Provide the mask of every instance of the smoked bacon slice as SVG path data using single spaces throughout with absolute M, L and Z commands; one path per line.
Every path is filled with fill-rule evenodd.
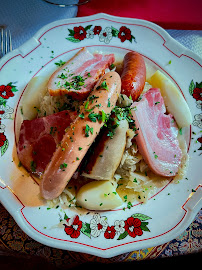
M 63 95 L 67 94 L 77 100 L 83 100 L 87 98 L 96 83 L 100 77 L 104 75 L 105 71 L 115 60 L 114 54 L 105 55 L 101 54 L 92 54 L 85 48 L 83 48 L 73 57 L 61 67 L 54 72 L 51 76 L 48 83 L 48 88 L 50 95 L 54 96 Z
M 178 171 L 181 160 L 182 154 L 177 137 L 178 133 L 178 129 L 175 120 L 171 114 L 165 114 L 166 110 L 163 99 L 159 90 L 160 89 L 152 88 L 144 94 L 139 102 L 134 102 L 132 105 L 133 110 L 132 111 L 133 118 L 135 122 L 137 130 L 136 142 L 139 150 L 143 157 L 145 161 L 153 172 L 159 175 L 168 177 L 175 176 Z

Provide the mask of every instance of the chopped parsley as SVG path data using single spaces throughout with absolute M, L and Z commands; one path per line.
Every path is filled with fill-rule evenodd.
M 93 112 L 89 114 L 88 117 L 92 122 L 96 122 L 97 118 L 98 120 L 99 114 L 93 113 Z
M 108 87 L 106 81 L 104 81 L 101 83 L 101 87 L 104 89 L 108 90 Z
M 63 62 L 61 59 L 60 61 L 55 63 L 55 65 L 59 66 L 59 67 L 64 65 L 66 62 Z
M 50 135 L 53 135 L 54 136 L 57 130 L 57 127 L 51 127 L 50 130 Z
M 108 102 L 107 107 L 110 107 L 111 106 L 110 101 L 110 99 L 108 99 Z
M 35 106 L 34 108 L 36 109 L 38 113 L 42 112 Z
M 93 95 L 89 97 L 89 101 L 91 101 L 93 103 L 94 100 L 100 97 Z
M 127 203 L 127 207 L 129 210 L 132 206 L 133 207 L 132 203 L 130 201 Z
M 36 163 L 33 161 L 30 162 L 30 167 L 32 172 L 36 172 Z
M 67 164 L 66 163 L 62 163 L 61 165 L 60 163 L 60 169 L 64 171 L 65 171 L 66 167 L 67 169 Z
M 127 195 L 125 195 L 124 197 L 123 195 L 124 201 L 125 203 L 127 200 Z
M 105 122 L 107 117 L 106 113 L 102 110 L 102 122 Z
M 93 136 L 93 129 L 91 126 L 90 128 L 88 124 L 86 124 L 85 131 L 85 137 L 89 137 L 89 131 Z
M 78 116 L 83 119 L 84 119 L 84 113 L 82 113 Z
M 86 102 L 84 107 L 86 108 L 84 109 L 87 109 L 89 104 L 89 101 Z
M 116 66 L 112 63 L 109 68 L 111 69 L 109 70 L 111 70 Z
M 69 78 L 66 76 L 68 75 L 63 74 L 65 73 L 60 73 L 62 74 L 58 75 L 58 78 L 65 79 Z

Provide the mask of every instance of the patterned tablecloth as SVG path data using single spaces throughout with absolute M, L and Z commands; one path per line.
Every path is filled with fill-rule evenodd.
M 183 255 L 200 252 L 202 249 L 202 209 L 197 215 L 189 227 L 175 239 L 162 245 L 130 252 L 107 259 L 100 258 L 95 256 L 81 253 L 59 250 L 61 249 L 52 248 L 39 243 L 32 239 L 23 232 L 2 205 L 0 205 L 0 253 L 8 253 L 23 259 L 26 255 L 34 260 L 38 256 L 45 259 L 58 268 L 70 268 L 70 266 L 76 266 L 88 261 L 93 262 L 111 263 L 120 262 L 128 262 L 138 260 L 161 258 Z
M 86 254 L 71 252 L 49 247 L 39 243 L 27 236 L 19 227 L 14 220 L 2 205 L 0 205 L 0 255 L 5 254 L 21 258 L 36 258 L 36 256 L 43 258 L 48 261 L 54 266 L 61 268 L 68 268 L 79 264 L 88 261 L 109 263 L 122 261 L 127 262 L 137 260 L 150 259 L 175 256 L 193 253 L 196 253 L 202 250 L 202 236 L 201 232 L 202 226 L 202 211 L 199 212 L 189 227 L 180 235 L 175 239 L 167 243 L 158 246 L 130 252 L 108 259 L 104 259 L 94 256 Z M 76 14 L 76 8 L 66 9 L 55 9 L 38 0 L 34 1 L 31 6 L 29 4 L 30 0 L 13 1 L 9 0 L 5 1 L 0 11 L 0 24 L 8 25 L 13 35 L 13 47 L 16 48 L 28 39 L 38 30 L 44 25 L 54 20 L 74 17 Z M 202 31 L 168 30 L 169 34 L 182 44 L 202 57 Z M 40 21 L 36 19 L 36 13 L 40 17 Z M 45 16 L 41 16 L 44 14 L 44 10 L 46 10 Z M 13 8 L 8 7 L 12 4 Z M 33 10 L 35 15 L 33 17 Z

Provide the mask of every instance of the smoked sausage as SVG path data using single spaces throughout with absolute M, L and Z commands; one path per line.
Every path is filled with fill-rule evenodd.
M 142 92 L 143 91 L 146 79 L 146 68 L 145 63 L 143 57 L 138 53 L 133 51 L 128 53 L 127 53 L 124 58 L 123 67 L 123 71 L 121 75 L 122 88 L 121 93 L 127 95 L 125 96 L 131 97 L 133 101 L 136 101 Z
M 81 162 L 87 151 L 95 139 L 104 123 L 106 115 L 110 114 L 115 105 L 121 90 L 121 80 L 119 74 L 115 72 L 108 72 L 98 81 L 88 98 L 84 103 L 79 115 L 66 131 L 61 142 L 57 148 L 50 162 L 45 170 L 40 186 L 42 196 L 46 199 L 53 199 L 59 196 L 62 192 Z

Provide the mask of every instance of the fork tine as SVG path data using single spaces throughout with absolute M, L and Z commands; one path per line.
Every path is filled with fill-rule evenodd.
M 0 58 L 9 52 L 12 51 L 12 43 L 11 34 L 10 30 L 8 30 L 2 27 L 3 28 L 0 28 L 1 43 L 0 46 L 1 50 L 0 51 Z
M 12 50 L 12 42 L 11 33 L 9 29 L 9 48 L 11 52 Z
M 7 30 L 5 30 L 5 54 L 7 54 L 8 50 L 8 43 Z
M 1 53 L 3 56 L 3 48 L 4 50 L 3 45 L 3 27 L 1 30 Z

